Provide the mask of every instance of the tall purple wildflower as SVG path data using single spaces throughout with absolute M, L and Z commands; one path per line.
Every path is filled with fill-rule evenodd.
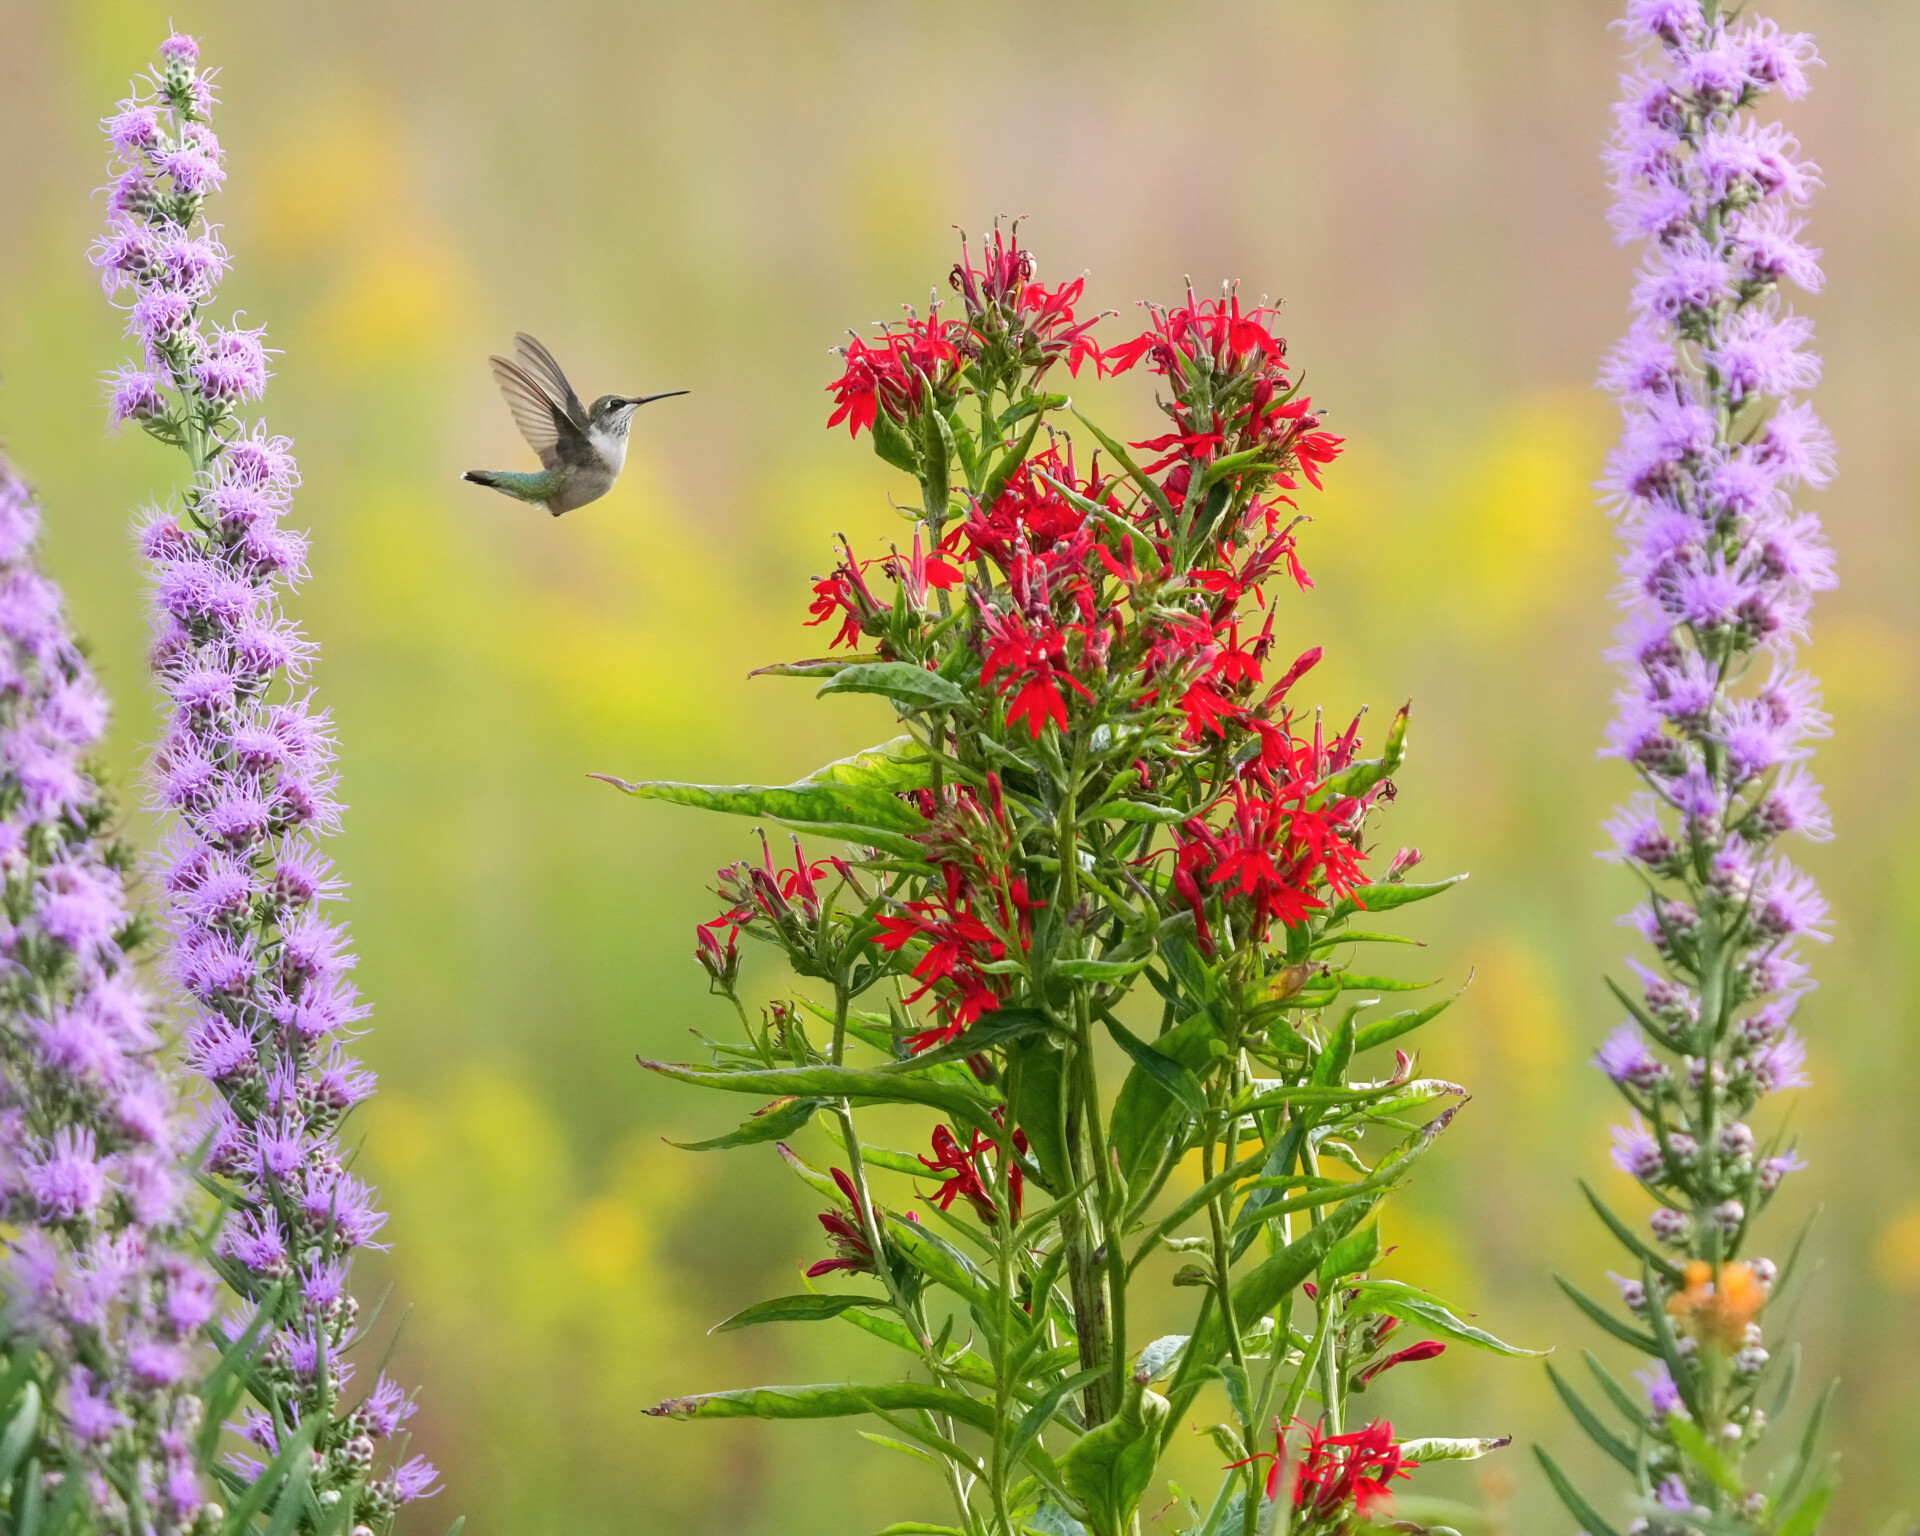
M 1691 1531 L 1708 1512 L 1719 1525 L 1776 1529 L 1808 1469 L 1763 1493 L 1730 1491 L 1767 1421 L 1754 1399 L 1770 1361 L 1760 1316 L 1781 1277 L 1772 1261 L 1751 1255 L 1754 1223 L 1799 1163 L 1792 1146 L 1748 1123 L 1763 1098 L 1803 1084 L 1804 1047 L 1789 1021 L 1811 983 L 1798 944 L 1825 937 L 1826 903 L 1779 849 L 1786 836 L 1828 837 L 1828 816 L 1806 766 L 1810 740 L 1827 732 L 1814 680 L 1795 665 L 1814 594 L 1835 584 L 1831 557 L 1814 514 L 1796 509 L 1796 493 L 1829 483 L 1833 444 L 1802 394 L 1820 377 L 1808 322 L 1789 308 L 1782 289 L 1820 287 L 1819 254 L 1804 244 L 1802 212 L 1820 180 L 1789 134 L 1749 110 L 1771 90 L 1791 100 L 1805 95 L 1814 44 L 1748 12 L 1731 22 L 1708 0 L 1629 0 L 1625 29 L 1640 55 L 1625 84 L 1610 151 L 1618 236 L 1644 245 L 1630 329 L 1602 370 L 1625 419 L 1604 480 L 1625 544 L 1618 660 L 1626 676 L 1607 750 L 1635 768 L 1644 786 L 1609 825 L 1615 857 L 1644 881 L 1648 898 L 1627 920 L 1654 952 L 1632 991 L 1615 987 L 1630 1016 L 1604 1043 L 1596 1061 L 1631 1106 L 1633 1125 L 1616 1130 L 1613 1160 L 1657 1202 L 1644 1240 L 1608 1213 L 1639 1274 L 1620 1281 L 1631 1334 L 1660 1362 L 1640 1436 L 1638 1531 Z M 1590 1532 L 1608 1529 L 1550 1465 L 1550 1473 Z M 1831 1486 L 1818 1482 L 1804 1497 L 1823 1508 Z
M 206 1507 L 193 1451 L 201 1415 L 194 1346 L 215 1308 L 218 1288 L 211 1274 L 193 1257 L 181 1155 L 187 1142 L 156 1061 L 158 1041 L 131 957 L 139 933 L 123 882 L 127 851 L 113 839 L 111 804 L 85 760 L 104 732 L 107 706 L 65 622 L 60 591 L 35 565 L 40 517 L 26 486 L 0 456 L 0 987 L 0 1216 L 10 1228 L 0 1263 L 7 1305 L 0 1331 L 8 1356 L 32 1358 L 48 1404 L 32 1448 L 57 1485 L 70 1459 L 84 1469 L 86 1492 L 101 1531 L 177 1533 L 193 1530 Z
M 178 507 L 148 516 L 141 537 L 152 575 L 153 667 L 168 713 L 150 768 L 151 791 L 172 820 L 161 872 L 171 974 L 187 1002 L 189 1059 L 213 1089 L 207 1169 L 223 1182 L 231 1210 L 216 1249 L 223 1271 L 244 1300 L 226 1327 L 231 1338 L 269 1304 L 257 1396 L 238 1431 L 270 1455 L 298 1428 L 314 1436 L 312 1485 L 331 1523 L 345 1500 L 357 1520 L 384 1529 L 398 1505 L 434 1492 L 434 1469 L 418 1456 L 376 1475 L 377 1446 L 413 1413 L 405 1394 L 385 1376 L 349 1407 L 354 1368 L 345 1355 L 362 1331 L 347 1277 L 354 1252 L 374 1243 L 384 1220 L 370 1189 L 348 1169 L 340 1122 L 373 1088 L 373 1076 L 344 1049 L 366 1014 L 349 976 L 354 963 L 345 929 L 327 913 L 342 892 L 319 843 L 338 824 L 330 719 L 312 704 L 307 682 L 315 648 L 283 613 L 280 600 L 302 574 L 307 539 L 282 525 L 299 477 L 289 441 L 237 416 L 238 406 L 262 396 L 269 371 L 261 331 L 202 322 L 228 258 L 201 210 L 224 177 L 221 149 L 208 123 L 214 95 L 192 38 L 172 36 L 161 47 L 161 62 L 105 124 L 118 161 L 107 230 L 93 250 L 108 293 L 122 295 L 138 356 L 112 378 L 111 414 L 185 450 L 194 473 Z M 241 1479 L 258 1478 L 262 1462 L 241 1454 L 231 1461 Z

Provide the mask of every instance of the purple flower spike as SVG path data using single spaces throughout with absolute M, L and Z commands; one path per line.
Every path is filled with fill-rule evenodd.
M 1633 1107 L 1632 1125 L 1613 1128 L 1612 1163 L 1656 1198 L 1645 1228 L 1670 1258 L 1623 1237 L 1647 1277 L 1622 1288 L 1627 1311 L 1670 1321 L 1678 1351 L 1645 1376 L 1659 1469 L 1638 1474 L 1639 1517 L 1629 1528 L 1659 1536 L 1689 1528 L 1700 1511 L 1691 1493 L 1739 1476 L 1750 1428 L 1763 1425 L 1748 1386 L 1767 1359 L 1758 1322 L 1773 1267 L 1740 1256 L 1754 1223 L 1801 1160 L 1747 1123 L 1765 1096 L 1807 1085 L 1805 1045 L 1788 1022 L 1811 984 L 1798 945 L 1827 938 L 1828 908 L 1813 881 L 1783 856 L 1782 838 L 1828 839 L 1832 823 L 1807 761 L 1827 725 L 1813 680 L 1794 667 L 1816 594 L 1835 585 L 1832 552 L 1796 494 L 1828 485 L 1835 469 L 1832 438 L 1802 395 L 1821 378 L 1811 322 L 1787 307 L 1783 284 L 1817 292 L 1823 278 L 1799 217 L 1821 182 L 1790 133 L 1752 110 L 1770 90 L 1798 99 L 1817 60 L 1812 41 L 1720 0 L 1628 0 L 1623 28 L 1636 49 L 1606 156 L 1614 185 L 1613 229 L 1643 247 L 1626 336 L 1603 361 L 1600 381 L 1619 401 L 1624 424 L 1601 483 L 1622 539 L 1619 640 L 1611 655 L 1625 675 L 1604 748 L 1638 775 L 1638 790 L 1606 828 L 1609 858 L 1631 870 L 1645 897 L 1625 920 L 1653 950 L 1651 966 L 1632 961 L 1643 1003 L 1615 988 L 1635 1018 L 1609 1035 L 1593 1059 Z M 1708 1467 L 1667 1426 L 1671 1415 L 1693 1417 L 1717 1446 Z M 1743 1495 L 1726 1517 L 1742 1529 L 1766 1529 L 1767 1500 Z M 1731 1372 L 1690 1364 L 1712 1352 L 1733 1360 Z
M 155 1060 L 159 1041 L 126 944 L 132 915 L 122 877 L 127 852 L 112 840 L 110 803 L 82 765 L 107 727 L 105 704 L 62 614 L 60 593 L 34 564 L 39 512 L 11 466 L 0 457 L 0 869 L 7 917 L 0 929 L 0 1217 L 11 1228 L 1 1260 L 7 1348 L 41 1352 L 51 1413 L 31 1451 L 50 1467 L 78 1461 L 102 1532 L 134 1529 L 124 1489 L 146 1488 L 146 1528 L 162 1536 L 192 1531 L 202 1516 L 204 1496 L 191 1450 L 202 1410 L 186 1383 L 216 1284 L 191 1253 L 179 1157 L 192 1146 Z
M 316 842 L 338 825 L 331 727 L 304 685 L 315 650 L 282 611 L 282 599 L 305 568 L 307 538 L 283 525 L 300 478 L 289 441 L 236 413 L 265 392 L 270 372 L 263 332 L 206 320 L 228 255 L 201 220 L 202 200 L 225 180 L 220 148 L 206 121 L 213 97 L 193 39 L 175 36 L 162 46 L 162 66 L 107 124 L 121 167 L 110 227 L 93 251 L 106 288 L 124 301 L 143 361 L 114 377 L 111 414 L 185 450 L 194 474 L 182 507 L 145 518 L 140 541 L 152 574 L 153 673 L 168 714 L 148 772 L 153 799 L 172 821 L 159 871 L 171 976 L 186 999 L 186 1057 L 210 1088 L 203 1134 L 208 1172 L 226 1182 L 230 1211 L 217 1242 L 243 1301 L 222 1331 L 236 1338 L 271 1295 L 283 1298 L 262 1345 L 267 1366 L 252 1378 L 261 1404 L 234 1430 L 271 1453 L 276 1425 L 323 1423 L 314 1440 L 313 1494 L 351 1517 L 340 1525 L 387 1530 L 396 1506 L 438 1491 L 435 1471 L 418 1457 L 381 1472 L 374 1440 L 393 1434 L 412 1408 L 389 1382 L 358 1409 L 348 1392 L 357 1310 L 346 1286 L 353 1252 L 375 1245 L 385 1219 L 370 1188 L 349 1172 L 340 1121 L 373 1087 L 373 1077 L 345 1049 L 366 1013 L 349 979 L 354 962 L 345 928 L 328 914 L 344 891 Z M 21 1187 L 44 1208 L 78 1209 L 98 1200 L 93 1167 L 78 1140 L 21 1169 Z M 101 922 L 84 881 L 48 891 L 76 943 L 95 943 Z M 40 773 L 33 793 L 55 803 L 68 791 L 59 773 Z M 260 1475 L 260 1462 L 240 1455 L 228 1463 L 248 1478 Z M 83 1032 L 61 1046 L 77 1056 L 88 1047 Z M 0 590 L 0 628 L 6 624 L 10 596 Z

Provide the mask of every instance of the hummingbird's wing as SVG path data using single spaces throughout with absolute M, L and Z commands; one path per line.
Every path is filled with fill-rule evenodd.
M 528 333 L 516 333 L 516 362 L 563 410 L 582 434 L 590 430 L 588 413 L 557 361 L 543 344 Z
M 554 399 L 542 385 L 515 362 L 496 355 L 490 359 L 492 372 L 522 435 L 539 456 L 545 468 L 553 469 L 568 455 L 566 449 L 585 442 L 585 431 L 572 420 L 564 404 Z

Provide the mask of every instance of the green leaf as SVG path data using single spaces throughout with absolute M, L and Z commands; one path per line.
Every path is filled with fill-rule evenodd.
M 903 1071 L 822 1065 L 803 1068 L 731 1071 L 703 1069 L 689 1065 L 639 1060 L 646 1069 L 678 1081 L 730 1091 L 775 1096 L 798 1095 L 829 1098 L 847 1098 L 924 1104 L 966 1120 L 992 1135 L 994 1128 L 990 1115 L 994 1101 L 980 1093 Z
M 1124 1081 L 1110 1117 L 1109 1143 L 1120 1160 L 1121 1173 L 1131 1187 L 1140 1187 L 1155 1172 L 1188 1113 L 1145 1064 L 1136 1064 Z M 1208 1061 L 1211 1044 L 1216 1038 L 1210 1018 L 1197 1013 L 1154 1042 L 1154 1050 L 1192 1068 Z
M 1086 1528 L 1058 1505 L 1050 1501 L 1042 1501 L 1024 1523 L 1027 1528 L 1041 1536 L 1089 1536 Z
M 1339 902 L 1328 916 L 1328 922 L 1337 921 L 1363 910 L 1372 913 L 1382 912 L 1437 896 L 1468 878 L 1464 873 L 1443 881 L 1423 884 L 1407 882 L 1389 882 L 1361 887 Z
M 842 670 L 822 685 L 817 696 L 833 693 L 858 693 L 882 695 L 913 708 L 952 707 L 964 702 L 965 694 L 957 685 L 940 674 L 909 662 L 889 661 L 854 666 Z
M 1175 521 L 1174 509 L 1161 487 L 1138 467 L 1122 445 L 1076 409 L 1073 413 L 1089 430 L 1170 525 Z
M 1003 492 L 1009 480 L 1027 456 L 1043 423 L 1044 411 L 1035 411 L 1031 423 L 1019 442 L 1002 457 L 991 472 L 980 494 L 979 501 L 982 508 L 990 508 Z
M 1036 1034 L 1049 1026 L 1050 1020 L 1044 1012 L 1031 1008 L 1013 1007 L 994 1010 L 983 1015 L 966 1033 L 952 1041 L 914 1056 L 910 1064 L 917 1068 L 964 1060 L 982 1054 L 989 1049 Z
M 843 1294 L 804 1293 L 768 1300 L 750 1306 L 711 1328 L 708 1333 L 715 1334 L 770 1322 L 822 1321 L 834 1318 L 853 1307 L 886 1306 L 890 1304 L 884 1297 Z
M 1187 819 L 1193 813 L 1190 807 L 1152 805 L 1128 799 L 1121 798 L 1104 801 L 1090 813 L 1094 817 L 1132 822 L 1173 823 Z
M 1656 1339 L 1621 1322 L 1564 1277 L 1557 1274 L 1552 1276 L 1563 1291 L 1595 1324 L 1616 1338 L 1651 1356 L 1659 1356 L 1661 1351 Z
M 1154 958 L 1150 952 L 1129 960 L 1071 959 L 1054 962 L 1050 968 L 1052 975 L 1072 981 L 1107 983 L 1123 981 L 1136 974 Z
M 827 764 L 805 777 L 803 784 L 837 784 L 851 787 L 880 789 L 891 793 L 928 787 L 932 780 L 932 765 L 917 741 L 910 736 L 901 736 Z
M 1408 1460 L 1426 1464 L 1439 1461 L 1475 1460 L 1494 1451 L 1506 1448 L 1512 1443 L 1512 1436 L 1474 1438 L 1429 1438 L 1400 1442 L 1399 1450 Z
M 1720 1489 L 1737 1499 L 1745 1496 L 1746 1489 L 1717 1446 L 1712 1443 L 1692 1420 L 1678 1413 L 1667 1415 L 1666 1427 L 1677 1447 Z
M 919 473 L 919 462 L 912 443 L 900 427 L 884 409 L 876 412 L 871 431 L 875 453 L 889 464 L 917 478 Z
M 907 1220 L 889 1212 L 886 1216 L 888 1238 L 915 1267 L 932 1280 L 977 1306 L 990 1309 L 994 1303 L 992 1285 L 969 1258 L 953 1245 L 917 1222 Z
M 1808 1494 L 1791 1512 L 1775 1532 L 1775 1536 L 1813 1536 L 1829 1504 L 1837 1492 L 1837 1484 L 1831 1479 L 1826 1479 L 1812 1489 Z
M 1347 991 L 1367 991 L 1400 992 L 1423 990 L 1436 984 L 1432 981 L 1423 982 L 1338 971 L 1331 974 L 1328 979 Z
M 1067 1398 L 1106 1374 L 1106 1366 L 1096 1366 L 1067 1377 L 1049 1387 L 1023 1416 L 1008 1442 L 1007 1457 L 1015 1461 L 1037 1440 Z
M 1574 1486 L 1542 1446 L 1534 1445 L 1534 1452 L 1554 1489 L 1564 1505 L 1590 1536 L 1619 1536 L 1619 1532 L 1599 1515 Z
M 684 1420 L 699 1419 L 756 1418 L 770 1420 L 797 1420 L 845 1417 L 882 1412 L 923 1409 L 948 1416 L 991 1434 L 995 1419 L 989 1404 L 956 1391 L 912 1382 L 757 1387 L 669 1399 L 646 1411 L 649 1416 Z
M 240 1536 L 248 1531 L 254 1517 L 265 1506 L 268 1499 L 287 1482 L 289 1472 L 297 1460 L 305 1459 L 313 1441 L 327 1420 L 316 1416 L 288 1437 L 268 1466 L 246 1490 L 229 1513 L 224 1530 L 228 1536 Z M 288 1486 L 285 1497 L 291 1497 L 295 1490 Z
M 1353 1305 L 1357 1309 L 1367 1309 L 1419 1324 L 1439 1336 L 1485 1350 L 1511 1357 L 1530 1357 L 1544 1353 L 1511 1345 L 1461 1319 L 1430 1293 L 1403 1282 L 1391 1280 L 1373 1280 L 1364 1283 Z
M 20 1463 L 37 1432 L 41 1407 L 41 1394 L 36 1382 L 27 1380 L 19 1393 L 20 1405 L 7 1424 L 4 1434 L 0 1434 L 0 1491 L 10 1487 Z
M 725 1149 L 787 1138 L 803 1128 L 825 1101 L 818 1098 L 797 1098 L 776 1102 L 741 1124 L 736 1130 L 707 1140 L 688 1143 L 668 1141 L 679 1149 L 703 1151 Z
M 607 775 L 591 775 L 637 798 L 658 800 L 729 814 L 766 819 L 855 842 L 862 842 L 918 860 L 924 859 L 926 849 L 907 834 L 925 831 L 925 823 L 917 811 L 888 791 L 837 784 L 802 783 L 787 786 L 705 785 L 660 781 L 629 782 Z
M 1579 1183 L 1581 1190 L 1596 1213 L 1616 1238 L 1631 1252 L 1658 1273 L 1670 1280 L 1678 1280 L 1681 1275 L 1680 1269 L 1646 1245 L 1631 1228 L 1610 1209 L 1583 1178 Z
M 1377 1261 L 1380 1252 L 1379 1231 L 1376 1223 L 1342 1239 L 1331 1248 L 1319 1268 L 1319 1283 L 1323 1289 L 1331 1288 L 1346 1276 L 1361 1273 Z
M 1134 1035 L 1108 1010 L 1100 1008 L 1099 1013 L 1111 1036 L 1142 1070 L 1146 1072 L 1191 1116 L 1197 1119 L 1207 1114 L 1208 1105 L 1205 1093 L 1198 1080 L 1186 1066 Z
M 1026 1132 L 1034 1158 L 1056 1194 L 1073 1183 L 1062 1119 L 1064 1054 L 1060 1048 L 1041 1038 L 1032 1038 L 1016 1045 L 1008 1051 L 1007 1079 L 1014 1095 L 1013 1123 Z
M 947 515 L 950 490 L 950 462 L 954 447 L 950 429 L 936 401 L 931 382 L 923 378 L 920 419 L 922 428 L 922 484 L 923 506 L 928 518 L 937 528 Z
M 1639 1458 L 1634 1449 L 1608 1428 L 1580 1397 L 1549 1364 L 1546 1368 L 1551 1383 L 1562 1401 L 1583 1429 L 1599 1448 L 1630 1472 L 1638 1472 Z
M 1140 1380 L 1130 1380 L 1119 1413 L 1087 1433 L 1061 1458 L 1060 1469 L 1064 1487 L 1086 1506 L 1094 1530 L 1105 1536 L 1125 1530 L 1158 1462 L 1161 1434 L 1171 1411 L 1166 1399 L 1148 1390 Z

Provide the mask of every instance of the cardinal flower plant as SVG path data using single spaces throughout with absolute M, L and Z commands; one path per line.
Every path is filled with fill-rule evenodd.
M 902 734 L 784 787 L 615 782 L 630 793 L 758 818 L 801 833 L 719 873 L 723 911 L 697 930 L 697 955 L 740 1023 L 703 1064 L 644 1063 L 674 1080 L 764 1102 L 703 1150 L 771 1145 L 826 1202 L 816 1287 L 754 1305 L 722 1326 L 834 1320 L 898 1347 L 902 1380 L 718 1391 L 664 1402 L 653 1412 L 675 1419 L 869 1417 L 939 1472 L 953 1524 L 899 1529 L 1113 1535 L 1136 1529 L 1164 1452 L 1196 1413 L 1208 1421 L 1226 1471 L 1202 1498 L 1175 1493 L 1173 1521 L 1190 1533 L 1342 1533 L 1363 1525 L 1418 1462 L 1483 1454 L 1491 1439 L 1403 1440 L 1352 1402 L 1384 1372 L 1459 1343 L 1513 1352 L 1420 1288 L 1377 1276 L 1380 1208 L 1453 1119 L 1464 1090 L 1421 1075 L 1402 1045 L 1452 1001 L 1388 1012 L 1382 1002 L 1424 984 L 1372 973 L 1384 915 L 1448 888 L 1410 879 L 1419 854 L 1379 855 L 1370 837 L 1407 749 L 1404 709 L 1366 755 L 1359 721 L 1331 730 L 1296 698 L 1321 651 L 1281 649 L 1278 589 L 1311 585 L 1296 558 L 1297 504 L 1340 450 L 1291 371 L 1270 310 L 1224 296 L 1151 309 L 1145 331 L 1103 351 L 1078 282 L 1041 285 L 1030 252 L 1001 230 L 952 270 L 958 313 L 938 305 L 846 347 L 832 418 L 915 484 L 900 539 L 873 559 L 845 545 L 811 605 L 831 654 L 764 670 L 890 701 Z M 1073 409 L 1059 375 L 1140 369 L 1158 377 L 1164 431 L 1124 444 Z M 742 937 L 782 953 L 800 987 L 758 1010 L 740 992 Z M 868 1110 L 903 1104 L 928 1112 L 923 1148 L 877 1145 Z M 1145 1322 L 1185 1308 L 1184 1331 L 1156 1335 Z

